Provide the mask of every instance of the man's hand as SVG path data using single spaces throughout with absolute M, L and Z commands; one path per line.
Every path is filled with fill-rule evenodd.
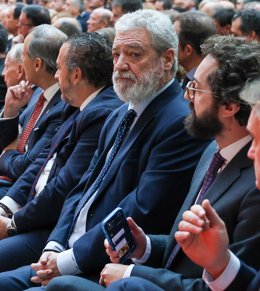
M 108 286 L 113 282 L 123 278 L 123 276 L 128 266 L 120 264 L 106 264 L 101 273 L 100 276 L 99 284 L 107 287 Z
M 31 278 L 32 283 L 37 283 L 42 285 L 44 286 L 48 284 L 48 283 L 51 279 L 60 275 L 57 265 L 57 259 L 58 253 L 54 252 L 44 252 L 38 262 L 39 263 L 35 263 L 31 264 L 32 269 L 35 270 L 37 275 Z
M 230 256 L 228 250 L 228 245 L 229 241 L 225 225 L 209 202 L 208 200 L 203 200 L 202 206 L 198 205 L 193 205 L 190 210 L 183 212 L 183 219 L 179 224 L 179 230 L 175 234 L 176 240 L 188 257 L 197 264 L 204 268 L 215 280 L 224 270 L 229 262 Z
M 4 118 L 12 118 L 18 115 L 21 108 L 27 104 L 31 98 L 33 92 L 31 84 L 28 83 L 30 82 L 21 81 L 19 85 L 13 86 L 8 88 L 5 99 L 4 112 Z
M 142 257 L 145 251 L 146 247 L 146 236 L 142 229 L 134 222 L 132 218 L 128 217 L 127 220 L 128 224 L 130 228 L 136 244 L 136 248 L 135 251 L 131 254 L 130 258 L 133 258 L 138 259 Z M 110 258 L 111 262 L 114 263 L 119 263 L 119 260 L 118 253 L 112 249 L 107 240 L 106 239 L 104 243 L 106 250 L 106 252 Z
M 11 225 L 11 223 L 12 219 L 6 217 L 0 216 L 0 239 L 4 239 L 4 238 L 8 237 L 7 231 L 7 227 Z

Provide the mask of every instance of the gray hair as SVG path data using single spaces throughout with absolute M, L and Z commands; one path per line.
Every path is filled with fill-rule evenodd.
M 152 10 L 140 10 L 132 13 L 128 13 L 124 15 L 116 22 L 115 27 L 116 32 L 119 31 L 125 31 L 140 28 L 144 28 L 148 30 L 151 35 L 152 39 L 152 44 L 153 48 L 157 51 L 158 55 L 162 55 L 164 51 L 172 47 L 174 51 L 174 64 L 172 70 L 175 75 L 178 67 L 178 62 L 177 58 L 178 54 L 178 38 L 176 33 L 173 28 L 172 24 L 169 17 L 160 12 Z
M 56 71 L 56 60 L 58 56 L 60 48 L 64 42 L 67 38 L 66 34 L 64 34 L 60 29 L 56 28 L 51 25 L 44 24 L 34 28 L 29 35 L 32 36 L 31 40 L 28 47 L 28 54 L 30 58 L 38 58 L 42 59 L 45 65 L 47 72 L 54 75 Z
M 24 44 L 22 43 L 18 43 L 20 44 L 15 44 L 10 50 L 8 53 L 8 56 L 17 63 L 22 63 L 22 58 L 23 48 Z
M 243 90 L 242 90 L 240 94 L 240 98 L 248 103 L 252 106 L 255 106 L 257 113 L 260 119 L 260 78 L 257 79 L 252 80 L 254 81 L 247 82 Z

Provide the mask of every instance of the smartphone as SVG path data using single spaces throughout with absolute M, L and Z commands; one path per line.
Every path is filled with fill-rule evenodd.
M 122 264 L 130 255 L 135 249 L 136 245 L 130 229 L 127 222 L 123 209 L 118 207 L 114 210 L 104 219 L 102 223 L 102 227 L 104 234 L 113 250 L 117 251 L 119 259 Z

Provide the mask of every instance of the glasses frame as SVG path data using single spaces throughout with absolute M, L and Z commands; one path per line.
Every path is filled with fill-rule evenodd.
M 190 100 L 194 100 L 195 96 L 195 91 L 207 93 L 211 93 L 212 94 L 213 92 L 209 90 L 198 89 L 191 86 L 196 83 L 194 83 L 194 81 L 193 79 L 193 81 L 189 81 L 186 86 L 187 98 Z

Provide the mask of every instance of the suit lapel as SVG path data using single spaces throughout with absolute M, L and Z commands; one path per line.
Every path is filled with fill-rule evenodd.
M 209 188 L 205 197 L 209 199 L 212 205 L 225 194 L 228 188 L 240 177 L 242 169 L 252 166 L 252 162 L 247 157 L 247 153 L 250 147 L 251 143 L 250 141 L 247 145 L 242 148 L 239 152 L 230 162 L 222 172 L 217 176 L 215 180 Z M 178 230 L 178 225 L 182 218 L 183 212 L 189 209 L 193 205 L 201 187 L 204 176 L 208 168 L 212 158 L 216 150 L 216 144 L 212 143 L 207 150 L 206 154 L 201 160 L 198 165 L 196 170 L 192 181 L 190 190 L 184 203 L 176 219 L 170 234 L 170 240 L 165 253 L 163 265 L 165 264 L 171 252 L 176 244 L 174 237 L 175 232 Z
M 161 110 L 176 96 L 181 93 L 181 90 L 177 83 L 176 79 L 171 85 L 152 101 L 143 112 L 130 132 L 119 150 L 106 176 L 95 198 L 96 199 L 98 198 L 117 173 L 119 167 L 127 154 L 144 129 L 151 123 L 158 113 Z M 118 127 L 124 114 L 128 108 L 126 106 L 125 109 L 118 117 L 116 123 L 112 127 L 110 131 L 109 136 L 110 141 L 108 144 L 106 152 L 112 147 Z

